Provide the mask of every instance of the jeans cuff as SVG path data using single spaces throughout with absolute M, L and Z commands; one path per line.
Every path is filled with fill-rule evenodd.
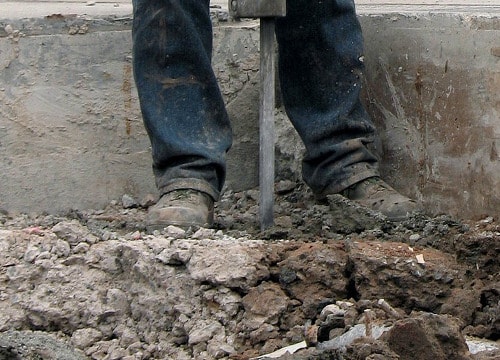
M 333 182 L 329 185 L 320 193 L 315 193 L 315 195 L 318 199 L 322 199 L 329 195 L 337 194 L 341 192 L 351 186 L 359 182 L 372 177 L 379 177 L 380 175 L 378 171 L 374 169 L 370 169 L 356 174 L 348 178 L 343 181 L 337 182 Z
M 214 201 L 218 201 L 220 196 L 220 192 L 207 182 L 203 180 L 195 178 L 181 178 L 177 179 L 173 179 L 169 181 L 165 184 L 158 188 L 161 196 L 169 192 L 177 190 L 183 190 L 190 189 L 198 191 L 205 193 L 211 197 Z

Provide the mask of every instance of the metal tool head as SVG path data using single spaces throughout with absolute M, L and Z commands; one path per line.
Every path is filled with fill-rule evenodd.
M 286 15 L 286 0 L 229 0 L 229 8 L 232 16 L 236 18 L 252 18 L 275 17 L 282 17 Z

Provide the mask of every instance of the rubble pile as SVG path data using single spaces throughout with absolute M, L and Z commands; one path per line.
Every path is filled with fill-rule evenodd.
M 276 219 L 274 227 L 261 233 L 257 221 L 257 191 L 227 192 L 218 206 L 214 229 L 170 227 L 150 234 L 145 230 L 144 217 L 149 201 L 136 201 L 129 196 L 103 210 L 74 212 L 64 215 L 0 215 L 0 359 L 244 359 L 259 358 L 310 359 L 495 359 L 500 355 L 500 263 L 500 225 L 495 219 L 486 217 L 478 221 L 458 221 L 445 216 L 434 217 L 414 216 L 401 223 L 393 223 L 340 197 L 331 196 L 325 204 L 317 205 L 312 196 L 300 183 L 282 182 L 277 184 Z

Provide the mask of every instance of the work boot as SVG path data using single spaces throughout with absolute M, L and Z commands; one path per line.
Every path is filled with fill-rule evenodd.
M 399 193 L 379 177 L 372 177 L 361 181 L 353 185 L 341 192 L 342 195 L 370 209 L 380 212 L 390 220 L 397 221 L 403 219 L 412 213 L 423 210 L 417 202 Z
M 150 208 L 147 217 L 147 228 L 150 230 L 157 230 L 162 229 L 170 225 L 185 227 L 193 226 L 208 227 L 212 225 L 213 221 L 213 199 L 207 194 L 199 191 L 188 189 L 184 190 L 177 190 L 164 194 L 160 199 L 157 204 Z

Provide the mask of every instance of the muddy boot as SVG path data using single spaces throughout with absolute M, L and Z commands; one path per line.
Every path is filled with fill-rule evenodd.
M 148 230 L 157 230 L 162 229 L 169 225 L 182 226 L 180 227 L 199 226 L 208 227 L 212 225 L 213 221 L 213 201 L 211 197 L 205 193 L 194 190 L 186 189 L 188 190 L 177 190 L 164 194 L 160 199 L 157 204 L 150 208 L 146 220 Z
M 371 177 L 353 185 L 341 192 L 343 196 L 373 210 L 380 212 L 390 220 L 402 220 L 410 214 L 416 212 L 423 211 L 417 202 L 399 193 L 384 181 L 378 177 Z

